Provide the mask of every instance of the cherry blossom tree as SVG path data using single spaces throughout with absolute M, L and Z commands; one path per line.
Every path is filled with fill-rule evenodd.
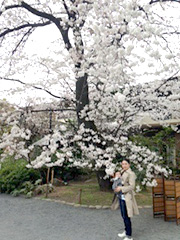
M 3 68 L 0 78 L 4 81 L 16 81 L 24 85 L 26 89 L 30 87 L 45 91 L 59 100 L 66 98 L 72 101 L 72 105 L 77 115 L 77 124 L 74 128 L 62 129 L 57 129 L 51 134 L 47 136 L 49 144 L 31 164 L 34 167 L 62 165 L 64 161 L 69 161 L 75 166 L 92 168 L 96 170 L 105 169 L 108 176 L 118 167 L 118 158 L 128 157 L 132 162 L 135 168 L 140 172 L 146 169 L 142 183 L 152 185 L 154 175 L 162 171 L 166 176 L 169 170 L 158 164 L 160 158 L 146 148 L 136 145 L 129 140 L 130 136 L 140 129 L 139 123 L 146 111 L 154 119 L 161 121 L 171 116 L 179 118 L 179 44 L 179 17 L 180 1 L 170 0 L 157 0 L 151 1 L 139 0 L 101 0 L 52 0 L 48 1 L 44 0 L 18 1 L 4 0 L 1 4 L 0 17 L 1 27 L 0 31 L 1 47 L 1 64 Z M 41 28 L 47 28 L 47 37 L 49 26 L 59 34 L 59 38 L 54 41 L 51 46 L 41 57 L 27 54 L 28 44 L 34 34 Z M 13 121 L 13 126 L 10 135 L 5 135 L 1 147 L 5 147 L 12 142 L 12 147 L 15 136 L 19 138 L 18 132 L 23 140 L 31 136 L 28 129 L 17 128 L 17 123 Z M 34 145 L 28 146 L 21 144 L 13 149 L 13 154 L 22 152 L 29 154 Z M 27 75 L 34 70 L 34 78 L 30 83 L 26 83 Z M 58 151 L 57 138 L 62 143 L 61 152 Z M 53 153 L 57 158 L 55 162 L 51 161 Z M 36 76 L 37 71 L 41 71 L 41 77 Z M 67 90 L 62 93 L 62 86 Z M 22 132 L 27 132 L 24 136 Z

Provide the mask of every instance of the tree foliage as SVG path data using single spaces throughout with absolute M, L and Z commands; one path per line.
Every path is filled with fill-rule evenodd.
M 48 1 L 44 0 L 16 1 L 4 0 L 1 5 L 0 18 L 2 25 L 0 32 L 2 54 L 1 59 L 4 67 L 1 78 L 5 81 L 17 81 L 25 86 L 45 91 L 58 99 L 69 99 L 77 114 L 77 124 L 73 127 L 62 133 L 61 129 L 57 129 L 52 133 L 48 135 L 49 145 L 44 148 L 42 153 L 35 161 L 31 162 L 33 167 L 39 167 L 43 165 L 60 165 L 65 161 L 70 161 L 74 166 L 89 167 L 97 170 L 104 167 L 109 175 L 116 168 L 115 159 L 118 154 L 124 157 L 128 157 L 134 164 L 138 171 L 142 171 L 142 166 L 146 166 L 146 176 L 143 180 L 143 184 L 151 184 L 154 174 L 160 172 L 168 173 L 167 169 L 158 166 L 159 158 L 156 154 L 145 147 L 137 146 L 129 140 L 134 131 L 138 131 L 140 120 L 146 111 L 153 119 L 161 121 L 170 117 L 179 117 L 179 45 L 179 32 L 178 11 L 180 7 L 180 1 L 170 0 L 172 1 L 118 0 L 54 0 Z M 28 42 L 35 32 L 34 30 L 49 26 L 59 33 L 59 38 L 54 41 L 49 50 L 39 56 L 34 55 L 29 58 L 26 54 Z M 27 84 L 21 76 L 26 76 L 34 70 L 34 80 Z M 59 159 L 55 162 L 51 162 L 51 154 L 56 154 Z M 7 146 L 9 137 L 5 136 L 1 147 Z M 57 137 L 61 143 L 61 155 L 58 151 Z M 25 145 L 21 144 L 21 148 L 14 148 L 13 153 L 23 149 Z M 16 128 L 16 133 L 22 136 L 21 128 Z M 32 146 L 26 146 L 26 153 L 30 153 Z M 75 152 L 80 152 L 81 158 L 77 157 Z M 41 77 L 37 76 L 37 71 L 41 71 Z M 62 92 L 62 84 L 66 90 Z
M 175 148 L 175 133 L 171 127 L 165 127 L 163 128 L 155 131 L 151 130 L 146 130 L 140 134 L 132 137 L 132 141 L 134 141 L 141 145 L 148 147 L 151 151 L 155 151 L 163 157 L 162 162 L 162 164 L 167 165 L 171 167 L 173 167 L 171 160 L 170 162 L 170 157 L 171 157 Z

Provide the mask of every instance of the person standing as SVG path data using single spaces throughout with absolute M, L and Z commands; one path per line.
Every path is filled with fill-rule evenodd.
M 131 170 L 130 166 L 130 162 L 128 159 L 124 159 L 121 164 L 122 168 L 121 177 L 122 182 L 122 186 L 117 186 L 114 190 L 115 193 L 120 193 L 121 191 L 121 198 L 119 198 L 119 203 L 120 207 L 121 215 L 124 221 L 125 229 L 126 230 L 122 233 L 117 234 L 120 238 L 124 238 L 124 240 L 133 240 L 132 235 L 132 230 L 131 217 L 133 217 L 133 215 L 138 215 L 139 213 L 135 197 L 135 191 L 134 193 L 136 176 L 135 173 Z

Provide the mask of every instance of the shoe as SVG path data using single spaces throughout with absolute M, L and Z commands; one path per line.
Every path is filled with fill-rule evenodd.
M 133 240 L 133 238 L 131 237 L 127 237 L 127 236 L 122 240 Z
M 124 231 L 123 233 L 119 233 L 118 236 L 118 237 L 122 238 L 126 237 L 126 232 Z

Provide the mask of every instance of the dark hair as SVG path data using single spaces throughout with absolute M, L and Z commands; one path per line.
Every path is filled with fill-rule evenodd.
M 130 164 L 130 160 L 128 159 L 124 159 L 121 161 L 125 161 Z

